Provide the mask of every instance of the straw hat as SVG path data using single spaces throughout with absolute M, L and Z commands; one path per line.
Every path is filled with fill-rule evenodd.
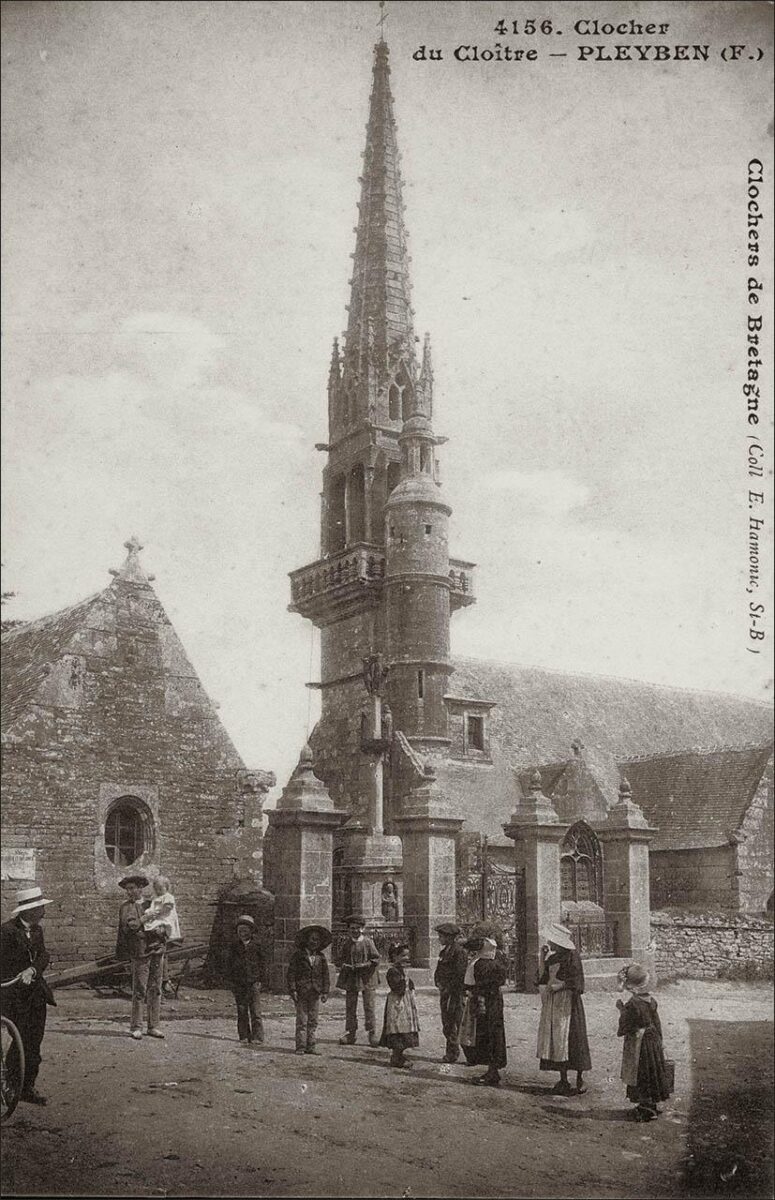
M 235 921 L 235 929 L 241 925 L 246 925 L 255 928 L 255 921 L 253 917 L 247 914 L 242 914 Z
M 16 906 L 11 914 L 11 918 L 21 914 L 26 911 L 48 905 L 54 901 L 43 898 L 41 887 L 35 886 L 19 890 L 16 894 Z
M 640 990 L 646 988 L 649 982 L 649 973 L 645 967 L 639 963 L 635 962 L 628 965 L 624 971 L 624 983 L 628 990 L 636 989 Z
M 565 926 L 558 923 L 554 923 L 547 928 L 545 935 L 545 940 L 559 946 L 564 949 L 575 950 L 576 946 L 571 931 Z
M 141 888 L 145 888 L 149 885 L 149 881 L 148 877 L 142 874 L 135 873 L 128 875 L 119 881 L 118 887 L 124 889 L 129 885 L 134 884 Z
M 311 934 L 317 934 L 320 942 L 319 950 L 325 949 L 331 944 L 333 935 L 329 929 L 321 925 L 313 924 L 300 928 L 296 935 L 296 943 L 301 949 L 306 946 L 308 939 Z

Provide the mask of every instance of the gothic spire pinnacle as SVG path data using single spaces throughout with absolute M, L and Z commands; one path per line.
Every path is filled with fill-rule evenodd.
M 363 375 L 372 357 L 380 383 L 402 358 L 407 365 L 413 364 L 415 341 L 410 300 L 409 259 L 403 215 L 402 187 L 390 82 L 389 50 L 382 36 L 374 49 L 373 79 L 361 187 L 344 360 L 345 374 Z M 369 354 L 369 323 L 373 326 L 373 346 Z
M 340 378 L 340 355 L 338 338 L 334 337 L 333 342 L 332 353 L 330 365 L 329 380 L 334 380 L 338 382 Z

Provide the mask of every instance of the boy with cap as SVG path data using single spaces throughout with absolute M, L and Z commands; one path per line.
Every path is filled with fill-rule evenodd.
M 23 1044 L 25 1063 L 25 1078 L 20 1100 L 44 1106 L 47 1099 L 35 1090 L 35 1084 L 41 1061 L 40 1049 L 45 1031 L 47 1005 L 55 1005 L 54 995 L 42 975 L 49 962 L 40 923 L 45 914 L 45 907 L 53 901 L 43 898 L 40 887 L 33 886 L 17 891 L 16 904 L 9 920 L 0 927 L 0 959 L 3 983 L 21 975 L 17 984 L 3 989 L 2 998 L 3 1012 L 18 1028 Z M 18 1068 L 12 1051 L 4 1068 L 12 1072 Z
M 238 1036 L 241 1044 L 263 1043 L 264 1039 L 260 997 L 261 986 L 264 975 L 264 957 L 255 928 L 255 922 L 252 916 L 245 914 L 238 917 L 235 926 L 235 936 L 230 949 L 226 972 L 236 1000 Z
M 442 1060 L 447 1063 L 456 1063 L 460 1054 L 459 1030 L 463 1012 L 465 991 L 464 982 L 468 959 L 467 953 L 460 941 L 461 931 L 456 924 L 444 923 L 436 927 L 442 947 L 434 974 L 434 983 L 440 994 L 441 1021 L 446 1043 L 446 1050 Z
M 365 921 L 359 915 L 351 915 L 346 919 L 349 935 L 340 951 L 339 972 L 335 986 L 345 991 L 346 1015 L 346 1031 L 339 1044 L 354 1044 L 356 1039 L 358 994 L 362 994 L 365 1024 L 370 1045 L 375 1047 L 381 1045 L 375 1031 L 375 1010 L 376 988 L 379 981 L 378 971 L 379 953 L 373 940 L 364 933 Z
M 118 883 L 128 896 L 120 907 L 116 956 L 119 961 L 129 959 L 131 966 L 132 992 L 132 1005 L 129 1035 L 136 1040 L 142 1039 L 142 1010 L 147 1006 L 148 1037 L 163 1039 L 165 1035 L 160 1028 L 160 1004 L 166 939 L 155 940 L 151 945 L 144 929 L 143 918 L 147 905 L 142 893 L 149 883 L 148 878 L 140 873 L 127 876 Z
M 296 1025 L 295 1032 L 296 1054 L 316 1054 L 315 1036 L 318 1022 L 319 1004 L 327 1002 L 330 986 L 330 975 L 328 962 L 322 951 L 333 940 L 330 931 L 322 926 L 312 925 L 300 929 L 296 937 L 297 947 L 290 959 L 286 979 L 288 992 L 296 1007 Z

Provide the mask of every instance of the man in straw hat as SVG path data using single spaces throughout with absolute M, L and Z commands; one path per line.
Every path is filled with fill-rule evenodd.
M 287 989 L 296 1007 L 296 1027 L 295 1032 L 296 1054 L 317 1054 L 315 1036 L 318 1024 L 319 1004 L 327 1001 L 330 988 L 330 973 L 327 959 L 322 952 L 332 941 L 332 934 L 325 926 L 311 925 L 300 929 L 296 937 L 296 949 L 291 957 L 286 975 Z
M 442 1027 L 446 1041 L 446 1050 L 442 1060 L 447 1063 L 456 1063 L 460 1054 L 459 1030 L 463 1012 L 465 991 L 464 982 L 468 959 L 467 953 L 462 944 L 460 927 L 451 923 L 443 923 L 435 928 L 442 945 L 434 975 L 434 984 L 439 989 Z
M 18 1028 L 23 1044 L 25 1060 L 25 1080 L 20 1100 L 44 1106 L 47 1100 L 34 1088 L 41 1061 L 40 1049 L 45 1031 L 47 1005 L 55 1005 L 54 995 L 42 975 L 49 962 L 41 926 L 46 906 L 53 902 L 43 897 L 40 887 L 32 886 L 16 892 L 16 905 L 9 920 L 0 926 L 0 969 L 3 983 L 20 975 L 19 982 L 3 990 L 2 1011 Z M 12 1058 L 7 1065 L 12 1072 L 14 1066 Z
M 132 990 L 132 1005 L 130 1025 L 130 1036 L 136 1040 L 141 1040 L 143 1010 L 147 1007 L 147 1034 L 152 1038 L 163 1039 L 165 1035 L 160 1028 L 160 1010 L 165 940 L 149 942 L 143 923 L 143 915 L 147 905 L 143 898 L 143 892 L 150 882 L 144 874 L 131 874 L 121 880 L 118 885 L 125 891 L 127 898 L 122 904 L 119 911 L 119 925 L 116 956 L 121 961 L 129 959 L 131 966 Z
M 336 983 L 337 988 L 345 991 L 346 1027 L 345 1033 L 339 1044 L 355 1044 L 357 1029 L 357 1010 L 358 994 L 362 995 L 365 1024 L 370 1045 L 375 1047 L 380 1045 L 376 1030 L 375 1006 L 378 977 L 379 952 L 373 940 L 365 934 L 365 922 L 362 916 L 353 914 L 345 918 L 349 935 L 340 948 L 339 971 Z
M 237 1024 L 239 1041 L 243 1044 L 263 1043 L 264 1037 L 260 995 L 265 973 L 264 953 L 257 932 L 254 918 L 248 914 L 241 914 L 235 922 L 235 935 L 230 947 L 226 971 L 234 994 L 237 1010 Z

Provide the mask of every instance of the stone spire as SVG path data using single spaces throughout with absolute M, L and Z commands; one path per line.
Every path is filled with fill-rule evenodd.
M 410 376 L 414 375 L 415 341 L 410 300 L 409 259 L 404 221 L 399 164 L 387 44 L 381 39 L 374 48 L 373 80 L 361 188 L 344 359 L 345 375 L 359 380 L 366 377 L 369 367 L 376 371 L 378 387 L 402 358 Z M 369 348 L 369 327 L 371 323 L 373 344 Z
M 127 553 L 125 561 L 120 569 L 110 569 L 109 573 L 119 580 L 140 585 L 146 585 L 154 580 L 155 576 L 151 574 L 146 574 L 139 560 L 139 553 L 144 548 L 135 534 L 124 543 Z

